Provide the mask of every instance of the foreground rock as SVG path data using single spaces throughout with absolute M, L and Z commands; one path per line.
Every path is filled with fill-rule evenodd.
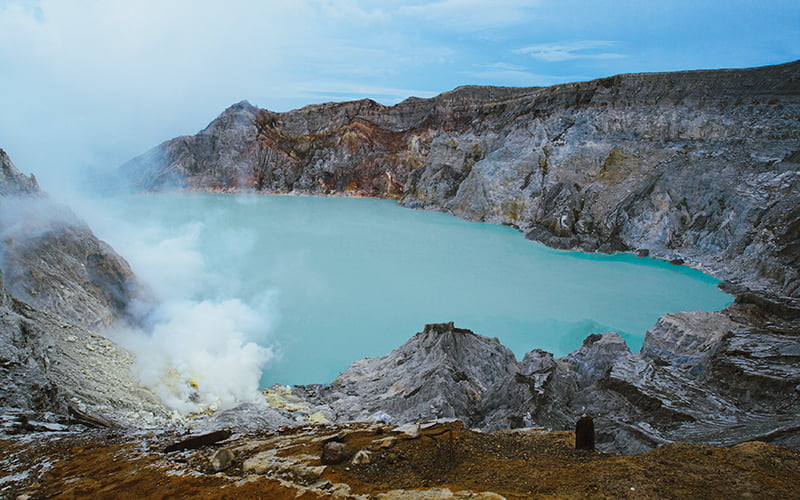
M 36 309 L 12 296 L 4 286 L 0 271 L 0 379 L 4 380 L 0 388 L 0 411 L 65 424 L 81 424 L 91 426 L 150 427 L 167 424 L 171 418 L 156 396 L 140 384 L 131 369 L 134 359 L 131 354 L 97 333 Z
M 337 420 L 383 420 L 393 424 L 440 418 L 460 418 L 469 426 L 479 427 L 483 421 L 481 403 L 489 394 L 503 389 L 508 380 L 513 379 L 516 371 L 514 354 L 497 340 L 479 336 L 467 330 L 459 329 L 451 323 L 428 325 L 401 347 L 385 356 L 357 361 L 328 386 L 320 390 L 323 400 L 329 401 Z
M 678 313 L 666 316 L 648 333 L 641 354 L 631 353 L 617 333 L 590 335 L 579 349 L 560 359 L 540 350 L 531 351 L 518 363 L 511 352 L 497 341 L 454 327 L 453 323 L 429 325 L 400 348 L 385 356 L 357 361 L 328 386 L 299 387 L 297 392 L 317 405 L 328 405 L 337 420 L 373 420 L 392 424 L 442 418 L 458 418 L 468 426 L 488 431 L 524 427 L 545 427 L 553 429 L 574 429 L 575 423 L 584 413 L 594 416 L 599 449 L 635 454 L 671 441 L 685 441 L 726 446 L 755 439 L 800 448 L 800 374 L 796 368 L 800 353 L 796 339 L 768 329 L 738 333 L 742 340 L 730 333 L 743 326 L 732 319 L 747 308 L 736 304 L 722 313 Z

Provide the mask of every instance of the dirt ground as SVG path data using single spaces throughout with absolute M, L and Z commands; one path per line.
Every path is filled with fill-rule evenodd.
M 165 446 L 181 441 L 182 437 L 166 433 L 131 434 L 108 430 L 73 433 L 36 433 L 6 437 L 0 440 L 0 494 L 4 498 L 105 498 L 113 499 L 170 498 L 224 499 L 259 498 L 265 499 L 356 498 L 648 498 L 800 498 L 800 451 L 755 442 L 727 448 L 674 443 L 640 455 L 629 456 L 574 450 L 574 433 L 533 430 L 507 431 L 485 434 L 463 429 L 458 421 L 400 428 L 371 424 L 351 424 L 306 426 L 269 433 L 235 434 L 223 441 L 195 449 L 164 453 Z M 323 464 L 320 458 L 324 447 L 335 441 L 342 453 L 333 463 Z M 232 458 L 214 473 L 214 455 Z

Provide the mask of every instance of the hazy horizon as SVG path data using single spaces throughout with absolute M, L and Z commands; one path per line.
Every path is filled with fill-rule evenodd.
M 248 0 L 225 2 L 177 0 L 173 2 L 140 1 L 0 0 L 0 143 L 21 171 L 35 174 L 46 191 L 56 193 L 74 188 L 75 178 L 87 170 L 111 172 L 126 161 L 175 136 L 196 134 L 229 105 L 244 100 L 274 111 L 288 111 L 308 104 L 370 98 L 388 106 L 411 96 L 428 97 L 465 85 L 540 86 L 604 77 L 622 73 L 748 67 L 784 63 L 800 59 L 800 3 L 784 0 L 755 4 L 746 0 L 691 2 L 505 0 L 487 3 L 476 0 L 388 1 L 377 5 L 363 0 L 300 0 L 289 3 Z

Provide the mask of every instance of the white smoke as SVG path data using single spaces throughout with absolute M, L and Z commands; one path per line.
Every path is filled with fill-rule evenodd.
M 30 241 L 41 237 L 53 231 L 63 230 L 66 226 L 83 224 L 68 207 L 54 202 L 46 196 L 27 196 L 25 197 L 0 197 L 0 267 L 7 275 L 11 274 L 5 266 L 6 246 L 16 245 L 23 247 Z M 14 288 L 14 282 L 6 282 L 7 286 Z
M 66 207 L 58 204 L 46 197 L 32 197 L 8 197 L 0 198 L 0 237 L 4 240 L 10 239 L 23 241 L 40 237 L 53 230 L 58 229 L 70 224 L 81 224 L 76 216 Z
M 97 234 L 108 242 L 127 259 L 139 280 L 152 291 L 158 305 L 149 312 L 147 325 L 139 329 L 127 329 L 105 333 L 112 339 L 136 355 L 134 370 L 144 385 L 154 390 L 168 407 L 186 414 L 229 408 L 244 402 L 252 402 L 260 398 L 259 384 L 263 369 L 275 355 L 272 348 L 259 345 L 250 339 L 265 339 L 276 317 L 273 295 L 269 290 L 247 302 L 237 297 L 240 284 L 223 269 L 214 268 L 199 249 L 205 225 L 198 221 L 169 231 L 159 226 L 144 226 L 134 221 L 127 221 L 113 200 L 104 200 L 102 209 L 85 200 L 80 202 L 83 213 L 90 214 L 91 224 Z M 253 238 L 247 232 L 219 235 L 236 252 L 247 248 Z M 210 297 L 207 290 L 217 290 L 216 296 Z
M 167 406 L 186 414 L 232 407 L 243 402 L 253 402 L 260 397 L 259 383 L 263 367 L 273 356 L 272 350 L 247 341 L 248 335 L 265 328 L 265 323 L 258 311 L 236 299 L 218 301 L 171 300 L 158 307 L 156 320 L 150 330 L 122 331 L 115 334 L 113 338 L 138 356 L 134 367 L 144 385 L 153 389 Z

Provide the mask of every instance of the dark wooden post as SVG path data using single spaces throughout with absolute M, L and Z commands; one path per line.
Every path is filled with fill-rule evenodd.
M 595 450 L 595 432 L 592 416 L 583 416 L 577 421 L 575 435 L 575 447 L 579 450 Z

